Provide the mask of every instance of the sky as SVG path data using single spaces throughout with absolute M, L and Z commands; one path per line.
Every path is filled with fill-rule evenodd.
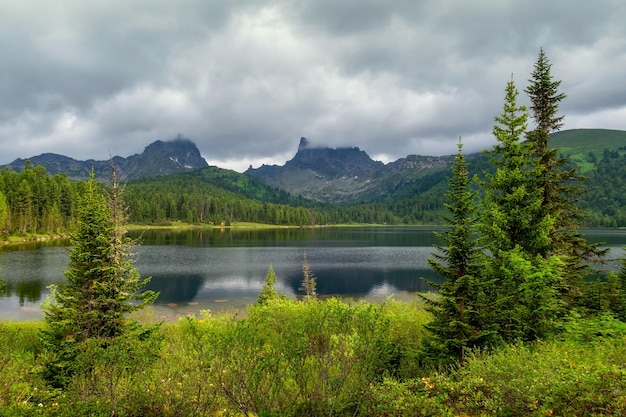
M 565 117 L 563 129 L 587 128 L 626 129 L 626 3 L 622 0 L 300 0 L 62 0 L 0 0 L 0 165 L 50 151 L 77 159 L 107 160 L 110 155 L 129 156 L 140 152 L 153 141 L 171 139 L 180 134 L 194 141 L 209 164 L 240 171 L 263 164 L 283 164 L 295 155 L 301 137 L 307 137 L 313 146 L 358 147 L 375 159 L 386 163 L 411 154 L 432 155 L 455 154 L 459 136 L 467 153 L 491 147 L 495 142 L 491 133 L 495 117 L 502 112 L 506 84 L 513 75 L 521 104 L 529 104 L 524 92 L 541 47 L 551 62 L 553 79 L 562 81 L 560 91 L 567 95 L 559 110 Z

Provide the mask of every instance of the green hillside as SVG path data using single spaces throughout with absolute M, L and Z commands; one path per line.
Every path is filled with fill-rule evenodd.
M 595 167 L 596 163 L 602 160 L 605 150 L 609 152 L 618 152 L 620 156 L 626 154 L 626 131 L 603 129 L 574 129 L 554 133 L 551 137 L 552 147 L 559 149 L 559 153 L 570 158 L 573 164 L 577 165 L 583 174 L 587 173 Z

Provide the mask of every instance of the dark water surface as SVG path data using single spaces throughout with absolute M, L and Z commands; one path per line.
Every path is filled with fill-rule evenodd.
M 305 253 L 316 280 L 319 296 L 340 296 L 379 302 L 391 294 L 397 299 L 412 299 L 417 291 L 427 291 L 431 288 L 420 278 L 438 281 L 425 260 L 433 253 L 436 241 L 432 228 L 406 227 L 364 228 L 277 229 L 249 230 L 214 229 L 181 231 L 151 230 L 141 233 L 141 246 L 136 247 L 136 265 L 141 275 L 152 277 L 149 288 L 161 292 L 153 311 L 159 316 L 169 319 L 188 314 L 195 314 L 204 309 L 218 311 L 242 307 L 255 302 L 264 282 L 269 265 L 273 266 L 278 279 L 277 290 L 293 298 L 301 295 L 302 266 Z M 14 320 L 38 319 L 42 317 L 40 305 L 49 292 L 47 286 L 64 280 L 63 271 L 67 268 L 68 252 L 67 241 L 56 241 L 5 248 L 0 252 L 0 274 L 8 284 L 8 291 L 0 300 L 0 318 Z M 586 231 L 589 241 L 604 242 L 612 251 L 612 257 L 621 256 L 626 240 L 626 231 Z M 614 261 L 611 268 L 617 268 Z

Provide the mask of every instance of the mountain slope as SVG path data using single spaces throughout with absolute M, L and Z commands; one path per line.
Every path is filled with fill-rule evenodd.
M 626 151 L 626 131 L 603 129 L 574 129 L 557 132 L 551 135 L 551 147 L 559 149 L 559 153 L 570 158 L 573 164 L 577 165 L 580 169 L 581 173 L 585 174 L 593 169 L 603 158 L 605 151 L 612 152 L 622 152 Z
M 428 192 L 439 193 L 445 188 L 445 179 L 455 155 L 437 157 L 433 156 L 410 155 L 387 164 L 372 160 L 366 153 L 358 148 L 312 148 L 306 139 L 302 137 L 296 156 L 282 166 L 262 166 L 256 169 L 250 167 L 245 174 L 258 178 L 270 186 L 276 187 L 295 195 L 326 203 L 343 204 L 390 201 L 408 198 L 413 200 L 418 194 L 430 199 Z M 599 129 L 575 129 L 554 133 L 551 138 L 551 146 L 559 149 L 559 153 L 570 158 L 572 164 L 579 167 L 582 173 L 591 175 L 607 152 L 626 153 L 626 131 Z M 466 155 L 472 174 L 479 174 L 490 166 L 485 155 L 479 153 Z
M 301 138 L 296 155 L 283 166 L 274 165 L 270 166 L 264 165 L 256 169 L 250 167 L 244 174 L 258 178 L 269 185 L 286 191 L 290 194 L 325 203 L 348 204 L 377 201 L 394 197 L 394 190 L 400 190 L 402 195 L 406 187 L 413 188 L 417 179 L 443 172 L 453 160 L 452 156 L 438 157 L 411 155 L 386 165 L 379 161 L 374 161 L 363 151 L 357 147 L 345 148 L 312 147 L 306 138 Z M 436 180 L 431 180 L 426 182 L 437 182 L 446 177 L 439 175 Z
M 118 177 L 123 180 L 129 180 L 138 178 L 165 175 L 180 172 L 186 172 L 197 169 L 209 167 L 207 163 L 202 157 L 196 145 L 190 140 L 180 136 L 170 141 L 156 141 L 147 146 L 141 154 L 137 154 L 124 158 L 116 155 L 112 159 L 117 171 Z M 110 161 L 104 160 L 98 161 L 94 160 L 80 161 L 64 156 L 51 153 L 46 153 L 26 159 L 17 159 L 9 164 L 2 166 L 17 172 L 22 170 L 27 162 L 33 166 L 42 165 L 52 175 L 59 173 L 66 173 L 71 180 L 88 179 L 92 167 L 97 180 L 108 180 L 111 176 Z

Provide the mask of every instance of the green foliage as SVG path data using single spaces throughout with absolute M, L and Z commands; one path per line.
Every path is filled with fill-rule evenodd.
M 158 295 L 151 291 L 141 291 L 147 282 L 147 278 L 142 280 L 129 257 L 130 240 L 125 237 L 123 213 L 115 183 L 112 194 L 109 199 L 99 190 L 92 176 L 80 201 L 77 220 L 72 236 L 72 246 L 68 268 L 65 272 L 67 283 L 51 286 L 51 294 L 43 307 L 48 328 L 42 332 L 42 340 L 53 356 L 45 371 L 46 376 L 54 385 L 63 386 L 74 372 L 83 369 L 78 359 L 87 347 L 94 343 L 106 350 L 112 340 L 128 333 L 137 333 L 138 338 L 146 338 L 155 328 L 143 329 L 136 321 L 129 319 L 128 314 L 138 310 L 153 302 Z
M 511 251 L 501 253 L 499 259 L 489 265 L 492 269 L 488 273 L 493 274 L 495 282 L 494 309 L 490 314 L 498 328 L 498 334 L 506 342 L 510 343 L 519 340 L 530 341 L 551 336 L 556 332 L 565 313 L 563 302 L 560 297 L 563 280 L 563 265 L 560 259 L 554 256 L 546 259 L 538 255 L 531 255 L 518 248 Z
M 550 146 L 559 150 L 559 155 L 565 156 L 576 166 L 580 167 L 580 173 L 586 175 L 589 179 L 593 176 L 592 171 L 603 164 L 602 160 L 606 150 L 613 156 L 622 157 L 626 152 L 623 148 L 626 138 L 626 131 L 606 129 L 574 129 L 555 132 L 550 135 Z
M 554 81 L 551 72 L 551 65 L 544 51 L 540 48 L 539 54 L 529 81 L 530 85 L 525 90 L 532 103 L 530 107 L 536 126 L 535 132 L 545 136 L 532 138 L 534 142 L 535 149 L 538 154 L 542 154 L 548 150 L 548 134 L 559 130 L 563 125 L 564 116 L 557 116 L 560 102 L 567 96 L 557 91 L 562 81 Z
M 227 224 L 231 222 L 250 222 L 283 225 L 308 225 L 329 223 L 324 213 L 314 208 L 306 207 L 312 205 L 304 200 L 290 197 L 285 193 L 261 184 L 258 180 L 229 171 L 209 168 L 188 173 L 139 180 L 128 183 L 125 198 L 130 210 L 130 221 L 136 223 L 166 224 L 175 221 L 181 221 L 192 224 Z
M 497 330 L 498 336 L 508 343 L 517 340 L 533 340 L 550 334 L 563 311 L 559 296 L 564 287 L 563 282 L 564 267 L 561 258 L 551 253 L 551 233 L 555 219 L 553 214 L 543 211 L 543 189 L 538 186 L 536 180 L 541 170 L 532 157 L 535 151 L 529 142 L 522 142 L 522 136 L 526 129 L 527 112 L 524 106 L 518 106 L 516 100 L 518 93 L 513 82 L 507 83 L 504 113 L 495 119 L 499 124 L 493 128 L 498 143 L 489 154 L 496 172 L 485 174 L 486 179 L 479 184 L 484 187 L 479 227 L 483 245 L 490 255 L 483 271 L 483 278 L 492 285 L 485 298 L 493 300 L 491 304 L 483 308 L 483 315 L 488 318 L 485 324 L 489 330 Z
M 44 401 L 53 394 L 40 390 L 44 385 L 34 377 L 33 372 L 38 366 L 37 360 L 42 352 L 38 336 L 41 329 L 41 323 L 27 322 L 18 323 L 0 322 L 0 414 L 4 414 L 3 410 L 12 405 L 30 401 Z
M 477 356 L 460 371 L 458 382 L 446 387 L 444 383 L 434 382 L 437 396 L 446 395 L 450 405 L 463 404 L 463 411 L 472 414 L 484 413 L 506 415 L 580 415 L 605 414 L 616 415 L 624 412 L 624 376 L 623 365 L 624 343 L 610 341 L 593 346 L 595 354 L 590 356 L 587 351 L 591 347 L 567 343 L 555 343 L 539 344 L 536 348 L 523 345 L 509 346 L 486 358 Z
M 0 239 L 5 240 L 7 239 L 10 233 L 10 211 L 8 206 L 6 197 L 2 191 L 0 191 Z
M 490 282 L 486 280 L 481 270 L 485 259 L 475 240 L 475 217 L 474 208 L 476 192 L 470 190 L 470 180 L 460 141 L 456 160 L 452 167 L 452 177 L 448 179 L 449 189 L 446 195 L 449 215 L 444 217 L 444 221 L 449 227 L 445 232 L 435 234 L 442 243 L 434 246 L 439 251 L 427 260 L 432 269 L 445 279 L 442 284 L 430 282 L 438 291 L 438 298 L 424 298 L 427 302 L 427 309 L 433 316 L 433 321 L 425 327 L 432 333 L 424 344 L 423 361 L 440 365 L 452 360 L 463 361 L 466 350 L 478 347 L 490 346 L 496 343 L 497 337 L 494 331 L 490 329 L 485 314 L 491 301 L 488 299 Z
M 530 84 L 526 90 L 532 103 L 531 108 L 536 125 L 534 130 L 527 133 L 528 142 L 533 151 L 533 163 L 536 169 L 535 181 L 529 185 L 541 190 L 541 217 L 552 217 L 549 233 L 550 241 L 542 255 L 555 255 L 563 257 L 566 276 L 568 283 L 565 295 L 570 305 L 580 304 L 579 297 L 585 276 L 590 273 L 589 263 L 596 261 L 606 254 L 606 250 L 599 249 L 599 245 L 588 243 L 579 231 L 585 217 L 581 207 L 577 202 L 585 192 L 582 183 L 583 179 L 576 168 L 570 166 L 568 157 L 558 157 L 558 149 L 549 146 L 550 134 L 560 129 L 563 124 L 564 116 L 558 114 L 559 104 L 566 96 L 558 91 L 561 82 L 553 80 L 550 63 L 542 48 L 534 67 Z
M 526 143 L 522 143 L 522 136 L 526 129 L 527 112 L 525 106 L 518 106 L 516 101 L 518 93 L 512 80 L 507 85 L 503 115 L 496 117 L 497 124 L 492 131 L 498 142 L 489 153 L 491 161 L 496 168 L 495 174 L 487 173 L 486 180 L 481 182 L 484 191 L 479 228 L 484 238 L 483 243 L 497 259 L 499 251 L 509 251 L 519 246 L 529 253 L 536 254 L 545 254 L 550 241 L 548 234 L 553 222 L 552 218 L 541 211 L 542 203 L 541 197 L 542 189 L 535 186 L 534 179 L 538 168 L 531 163 L 532 150 Z
M 330 416 L 373 415 L 377 416 L 546 415 L 623 415 L 626 411 L 626 348 L 624 323 L 606 315 L 585 319 L 573 313 L 565 323 L 558 339 L 497 347 L 489 351 L 468 352 L 463 366 L 441 372 L 417 368 L 415 359 L 424 335 L 423 326 L 430 318 L 420 306 L 390 300 L 381 305 L 362 303 L 350 305 L 338 300 L 302 302 L 279 299 L 249 309 L 246 319 L 226 316 L 181 319 L 178 323 L 162 326 L 163 344 L 158 357 L 151 356 L 157 348 L 130 336 L 117 338 L 104 350 L 99 340 L 94 339 L 85 344 L 79 360 L 89 363 L 89 372 L 76 374 L 62 391 L 46 385 L 38 370 L 45 365 L 47 354 L 38 337 L 43 323 L 0 323 L 0 415 L 31 415 L 70 416 L 78 415 L 173 416 L 309 415 Z
M 261 305 L 267 304 L 270 300 L 274 300 L 280 296 L 276 290 L 275 286 L 277 279 L 275 272 L 271 263 L 266 274 L 266 279 L 261 291 L 259 294 L 257 302 L 260 306 Z
M 6 240 L 10 235 L 51 234 L 60 234 L 67 230 L 73 218 L 77 202 L 77 194 L 82 185 L 78 183 L 73 183 L 64 175 L 58 174 L 51 177 L 42 166 L 32 167 L 28 164 L 20 173 L 11 172 L 6 169 L 0 170 L 0 239 Z
M 624 193 L 624 187 L 626 187 L 626 154 L 613 159 L 609 154 L 603 158 L 593 171 L 588 173 L 589 178 L 587 182 L 588 187 L 588 191 L 581 203 L 582 207 L 589 212 L 588 221 L 589 225 L 604 227 L 626 227 L 626 193 Z
M 588 315 L 599 314 L 610 314 L 620 320 L 626 322 L 626 256 L 620 259 L 622 265 L 621 270 L 617 273 L 611 272 L 604 274 L 594 276 L 594 279 L 587 280 L 582 288 L 582 293 L 580 297 L 580 301 L 577 306 Z
M 247 319 L 235 322 L 224 334 L 214 335 L 213 364 L 225 397 L 242 412 L 263 415 L 343 415 L 354 413 L 364 399 L 360 393 L 367 391 L 368 386 L 388 371 L 396 350 L 389 329 L 390 320 L 385 314 L 385 307 L 362 303 L 352 306 L 335 299 L 322 302 L 311 298 L 307 303 L 278 300 L 250 309 Z M 242 374 L 241 369 L 251 370 Z

